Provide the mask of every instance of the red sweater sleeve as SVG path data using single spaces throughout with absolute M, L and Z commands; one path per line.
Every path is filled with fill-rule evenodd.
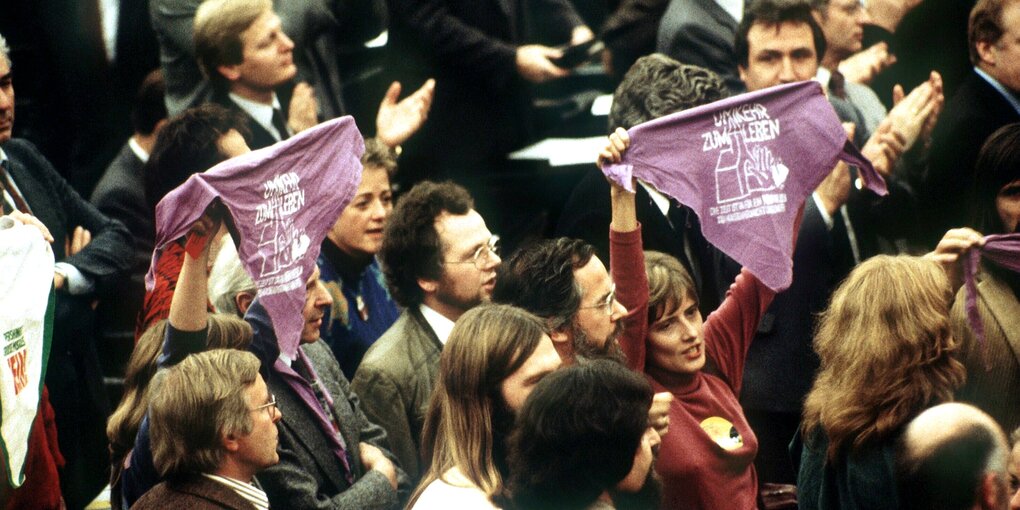
M 616 285 L 617 299 L 629 311 L 624 320 L 624 330 L 618 341 L 626 356 L 629 368 L 643 372 L 645 364 L 646 343 L 648 312 L 648 283 L 644 265 L 644 257 L 642 246 L 641 228 L 639 224 L 637 229 L 631 232 L 619 232 L 610 230 L 610 265 L 611 275 Z
M 707 354 L 735 394 L 739 396 L 747 353 L 754 337 L 761 318 L 775 296 L 775 292 L 763 284 L 751 273 L 743 268 L 727 292 L 725 299 L 718 309 L 710 314 L 704 325 L 703 338 Z

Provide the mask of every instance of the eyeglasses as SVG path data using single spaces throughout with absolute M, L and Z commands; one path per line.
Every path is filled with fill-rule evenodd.
M 579 310 L 586 309 L 601 309 L 608 315 L 612 315 L 614 304 L 616 300 L 616 285 L 614 282 L 610 287 L 610 291 L 604 300 L 593 305 L 579 307 Z
M 261 405 L 249 410 L 249 412 L 256 412 L 260 411 L 264 409 L 268 409 L 269 417 L 272 418 L 274 414 L 273 410 L 277 407 L 277 401 L 275 395 L 270 394 L 270 402 L 265 404 Z
M 446 264 L 458 264 L 473 263 L 476 268 L 481 270 L 493 262 L 493 256 L 498 256 L 500 248 L 500 237 L 497 235 L 492 235 L 486 243 L 478 248 L 472 255 L 470 259 L 461 261 L 442 261 Z

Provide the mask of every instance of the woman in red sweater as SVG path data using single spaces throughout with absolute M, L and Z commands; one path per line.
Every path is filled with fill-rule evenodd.
M 738 401 L 746 355 L 760 319 L 776 294 L 745 269 L 737 277 L 719 308 L 703 322 L 692 278 L 674 257 L 656 252 L 643 253 L 633 194 L 614 184 L 612 188 L 613 215 L 610 231 L 611 272 L 617 287 L 617 298 L 629 311 L 620 342 L 631 368 L 645 373 L 656 392 L 670 392 L 674 397 L 668 413 L 668 433 L 662 439 L 656 469 L 663 481 L 663 508 L 726 508 L 742 510 L 757 509 L 758 484 L 753 462 L 759 445 Z M 599 158 L 601 163 L 617 161 L 630 143 L 625 131 L 618 129 Z M 800 221 L 799 216 L 794 228 L 794 244 Z

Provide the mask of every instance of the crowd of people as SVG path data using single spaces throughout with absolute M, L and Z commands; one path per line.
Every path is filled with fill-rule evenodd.
M 390 0 L 384 1 L 148 0 L 151 38 L 159 47 L 159 68 L 136 78 L 130 136 L 86 198 L 30 139 L 39 131 L 14 129 L 14 112 L 34 111 L 14 100 L 19 43 L 0 36 L 0 228 L 35 228 L 52 247 L 54 298 L 45 370 L 22 475 L 7 472 L 0 493 L 3 508 L 84 508 L 108 484 L 111 508 L 354 509 L 932 509 L 1020 509 L 1020 19 L 1020 0 L 975 0 L 963 14 L 932 0 L 633 0 L 612 1 L 597 31 L 568 0 Z M 846 151 L 863 156 L 871 169 L 833 160 L 802 200 L 791 198 L 769 241 L 793 256 L 767 264 L 793 268 L 789 286 L 780 290 L 738 260 L 756 257 L 706 239 L 704 209 L 642 179 L 607 179 L 613 168 L 655 151 L 673 180 L 737 169 L 749 190 L 762 154 L 739 129 L 723 132 L 717 168 L 675 156 L 675 146 L 654 147 L 633 128 L 711 109 L 721 101 L 811 79 Z M 534 86 L 572 75 L 563 57 L 599 38 L 602 72 L 616 81 L 604 144 L 545 231 L 503 247 L 499 231 L 517 211 L 498 186 L 509 152 L 535 140 Z M 345 51 L 387 28 L 383 76 L 396 81 L 368 96 L 375 117 L 363 127 L 331 120 L 354 110 L 344 92 Z M 120 400 L 111 411 L 101 371 L 99 337 L 129 339 Z M 967 33 L 967 46 L 947 49 L 946 61 L 911 62 L 912 45 L 938 45 L 941 30 Z M 341 172 L 346 160 L 358 160 L 355 180 L 326 186 L 306 177 Z M 253 223 L 237 214 L 240 202 L 274 203 Z M 911 28 L 933 8 L 948 18 L 918 34 Z M 678 130 L 668 136 L 701 147 L 704 133 Z M 777 117 L 773 134 L 802 128 Z M 132 1 L 105 1 L 126 16 Z M 109 31 L 109 10 L 99 9 L 99 24 Z M 267 181 L 257 173 L 289 164 Z M 797 145 L 789 151 L 810 154 L 821 148 Z M 213 202 L 194 204 L 200 188 Z

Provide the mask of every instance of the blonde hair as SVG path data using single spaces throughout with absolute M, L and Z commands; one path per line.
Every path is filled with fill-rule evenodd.
M 648 323 L 651 324 L 679 308 L 684 298 L 688 297 L 697 303 L 698 298 L 694 281 L 688 272 L 676 258 L 670 255 L 655 251 L 645 251 L 645 269 L 647 276 L 649 288 Z
M 432 481 L 439 479 L 451 468 L 458 467 L 462 474 L 489 497 L 502 494 L 503 479 L 494 461 L 494 454 L 500 447 L 496 445 L 494 415 L 499 406 L 506 406 L 501 391 L 503 381 L 521 367 L 536 349 L 546 331 L 545 323 L 525 310 L 508 305 L 491 304 L 474 307 L 458 319 L 441 354 L 439 373 L 422 433 L 421 457 L 429 466 L 410 500 L 409 508 Z
M 157 361 L 161 351 L 168 321 L 164 319 L 154 324 L 142 334 L 127 363 L 124 381 L 124 392 L 121 401 L 109 419 L 106 430 L 110 446 L 112 470 L 111 475 L 111 482 L 118 480 L 122 471 L 124 458 L 133 447 L 139 426 L 148 409 L 151 382 L 157 370 Z M 253 334 L 251 326 L 246 322 L 233 316 L 220 314 L 211 314 L 208 319 L 207 347 L 246 350 L 251 343 Z
M 231 349 L 215 349 L 187 356 L 182 362 L 159 374 L 156 380 L 149 411 L 153 462 L 161 477 L 214 472 L 221 464 L 224 452 L 222 438 L 231 434 L 248 435 L 254 426 L 244 392 L 257 380 L 260 363 L 253 353 Z
M 243 63 L 243 45 L 240 35 L 246 30 L 263 14 L 273 9 L 271 0 L 205 0 L 199 6 L 195 14 L 193 25 L 193 38 L 197 60 L 203 72 L 215 88 L 226 89 L 228 85 L 226 78 L 220 74 L 218 67 L 222 65 L 233 65 Z
M 819 427 L 829 439 L 827 458 L 833 462 L 840 455 L 883 440 L 898 432 L 909 420 L 928 407 L 950 400 L 965 378 L 965 368 L 957 358 L 958 345 L 951 333 L 949 317 L 952 295 L 948 278 L 937 263 L 920 257 L 902 256 L 877 256 L 857 266 L 833 294 L 828 308 L 821 316 L 813 344 L 821 361 L 818 375 L 806 399 L 804 410 L 803 433 L 809 439 Z

